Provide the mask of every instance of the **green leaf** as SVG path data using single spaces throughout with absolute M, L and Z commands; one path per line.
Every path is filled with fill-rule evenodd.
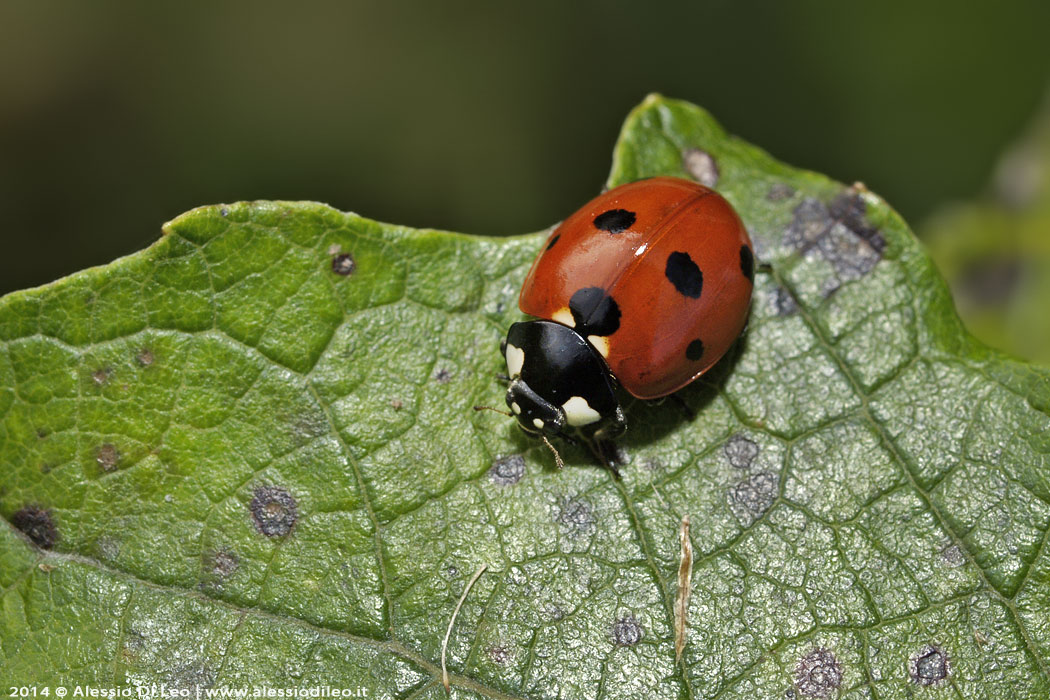
M 738 208 L 771 272 L 758 274 L 750 331 L 733 356 L 681 394 L 696 418 L 674 404 L 631 403 L 622 483 L 568 447 L 564 472 L 554 471 L 552 455 L 500 416 L 471 407 L 501 404 L 499 337 L 515 318 L 517 290 L 543 235 L 490 239 L 384 225 L 317 204 L 264 202 L 200 208 L 169 223 L 161 240 L 142 253 L 0 301 L 0 511 L 9 525 L 0 530 L 0 676 L 9 684 L 338 687 L 366 697 L 441 698 L 441 641 L 470 575 L 487 563 L 452 626 L 447 658 L 454 698 L 647 698 L 866 697 L 1045 698 L 1050 691 L 1050 375 L 988 351 L 963 331 L 944 285 L 900 218 L 872 193 L 783 165 L 723 131 L 702 109 L 653 96 L 631 113 L 616 149 L 610 185 L 657 174 L 718 178 L 717 187 Z M 681 664 L 675 662 L 673 611 L 679 566 L 679 523 L 689 515 L 694 554 L 688 633 Z

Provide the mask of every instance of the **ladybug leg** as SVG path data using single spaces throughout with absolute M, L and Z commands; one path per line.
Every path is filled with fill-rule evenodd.
M 772 265 L 768 262 L 758 262 L 756 266 L 756 271 L 765 274 L 771 274 L 773 271 Z
M 666 402 L 672 403 L 683 415 L 687 420 L 691 421 L 697 417 L 695 413 L 684 399 L 679 394 L 675 393 L 670 395 L 647 401 L 646 403 L 651 406 L 656 406 L 661 405 Z
M 625 462 L 615 440 L 626 431 L 626 418 L 621 407 L 617 406 L 616 411 L 599 429 L 588 435 L 581 435 L 581 439 L 598 461 L 612 472 L 615 478 L 620 479 L 621 477 L 617 467 Z

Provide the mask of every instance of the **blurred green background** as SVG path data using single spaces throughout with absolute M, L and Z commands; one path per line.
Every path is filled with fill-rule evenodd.
M 823 172 L 847 183 L 860 180 L 890 201 L 928 240 L 955 284 L 977 278 L 976 306 L 991 322 L 972 321 L 992 343 L 1050 362 L 1050 330 L 1042 341 L 1031 332 L 1033 322 L 1050 328 L 1050 317 L 1030 295 L 1049 294 L 1050 286 L 1022 282 L 1026 274 L 1045 282 L 1049 217 L 1029 216 L 1035 201 L 1050 201 L 1050 187 L 1037 186 L 1020 199 L 1009 178 L 993 176 L 1008 148 L 1041 152 L 1037 113 L 1050 77 L 1050 2 L 883 2 L 493 2 L 60 2 L 3 0 L 0 9 L 0 207 L 4 230 L 0 292 L 39 284 L 139 249 L 157 238 L 161 222 L 200 204 L 259 198 L 312 199 L 393 223 L 488 234 L 536 231 L 561 218 L 598 191 L 609 167 L 611 145 L 628 110 L 652 90 L 690 100 L 710 109 L 727 128 L 788 162 Z M 982 300 L 982 280 L 990 274 L 992 283 L 991 306 Z M 954 230 L 968 226 L 965 245 L 957 248 Z M 1036 310 L 1016 312 L 1019 295 Z M 981 223 L 989 210 L 999 229 Z

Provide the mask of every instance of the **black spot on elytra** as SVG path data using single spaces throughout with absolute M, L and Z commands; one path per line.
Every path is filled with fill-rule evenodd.
M 825 648 L 817 648 L 812 650 L 799 660 L 795 669 L 795 686 L 804 696 L 814 698 L 829 698 L 842 686 L 843 672 L 841 665 L 833 653 Z
M 615 642 L 618 646 L 628 647 L 637 644 L 644 636 L 644 629 L 633 615 L 629 614 L 614 621 L 612 628 L 612 635 Z
M 24 534 L 37 546 L 43 549 L 51 549 L 58 540 L 58 532 L 50 511 L 34 505 L 27 505 L 15 513 L 11 519 L 12 525 Z
M 601 230 L 614 234 L 620 233 L 630 228 L 636 222 L 636 216 L 634 212 L 622 209 L 613 209 L 605 212 L 597 216 L 594 220 L 595 227 Z
M 298 516 L 296 501 L 288 491 L 280 487 L 274 486 L 262 486 L 256 488 L 249 506 L 252 517 L 259 532 L 269 537 L 279 537 L 287 535 L 295 525 Z
M 585 337 L 589 335 L 608 336 L 619 330 L 621 313 L 618 305 L 615 300 L 599 287 L 585 287 L 574 293 L 569 302 L 569 308 L 574 320 L 575 330 L 581 335 Z
M 153 352 L 147 348 L 141 348 L 135 358 L 137 364 L 143 367 L 149 367 L 154 363 L 155 359 Z
M 748 280 L 753 282 L 754 278 L 754 256 L 749 246 L 743 245 L 740 250 L 740 264 L 742 273 Z
M 760 472 L 750 476 L 736 484 L 730 491 L 731 509 L 741 522 L 750 525 L 767 511 L 776 498 L 778 489 L 778 480 L 775 474 L 767 472 Z
M 849 189 L 827 205 L 813 198 L 804 199 L 795 209 L 793 221 L 784 232 L 784 243 L 805 254 L 816 254 L 828 261 L 834 270 L 834 278 L 824 282 L 824 295 L 830 294 L 847 281 L 858 279 L 870 272 L 882 257 L 886 242 L 879 230 L 868 223 L 864 218 L 866 207 L 863 199 L 855 189 Z
M 738 469 L 744 470 L 749 469 L 759 452 L 759 447 L 755 442 L 740 434 L 736 434 L 729 438 L 723 449 L 724 454 L 732 466 Z
M 332 257 L 331 266 L 334 273 L 343 276 L 347 276 L 353 273 L 356 269 L 356 262 L 350 253 L 342 253 Z
M 683 167 L 697 182 L 708 187 L 713 187 L 717 184 L 719 177 L 719 170 L 713 157 L 707 152 L 698 148 L 690 148 L 683 152 Z
M 521 480 L 525 473 L 525 461 L 522 455 L 516 454 L 500 457 L 493 462 L 489 472 L 490 477 L 495 484 L 502 486 L 507 486 L 512 485 Z
M 677 291 L 685 296 L 696 299 L 700 298 L 702 290 L 703 278 L 701 270 L 686 252 L 675 251 L 671 253 L 668 257 L 665 269 L 665 274 L 667 278 L 675 287 Z
M 548 252 L 557 243 L 560 238 L 560 233 L 552 237 L 549 242 L 546 248 Z
M 933 645 L 926 645 L 915 655 L 911 658 L 909 669 L 912 680 L 921 685 L 926 686 L 936 685 L 947 678 L 951 672 L 951 666 L 950 659 L 944 651 Z
M 686 355 L 687 359 L 694 362 L 699 360 L 702 358 L 704 351 L 704 345 L 700 339 L 695 339 L 690 342 L 686 349 Z
M 120 459 L 120 454 L 113 444 L 106 443 L 100 446 L 96 453 L 96 460 L 99 465 L 104 471 L 109 472 L 116 469 Z

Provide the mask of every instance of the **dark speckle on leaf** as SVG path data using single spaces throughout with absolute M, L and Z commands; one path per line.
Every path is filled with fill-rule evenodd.
M 728 440 L 724 446 L 723 451 L 730 464 L 735 468 L 745 470 L 750 468 L 759 451 L 758 445 L 753 441 L 741 434 L 735 434 Z
M 288 491 L 280 487 L 274 486 L 262 486 L 256 488 L 249 506 L 252 517 L 259 532 L 269 537 L 278 537 L 286 535 L 291 531 L 298 517 L 296 501 Z
M 356 268 L 356 263 L 353 257 L 350 253 L 342 253 L 337 255 L 333 256 L 331 265 L 334 273 L 343 276 L 347 276 L 353 273 Z
M 228 208 L 224 206 L 219 209 L 220 216 L 224 217 L 228 216 L 229 212 Z
M 796 192 L 795 188 L 785 183 L 775 183 L 769 189 L 766 196 L 767 200 L 772 201 L 779 201 L 787 199 L 793 196 Z
M 109 367 L 96 369 L 92 374 L 92 379 L 97 386 L 102 386 L 108 383 L 108 382 L 113 371 Z
M 719 177 L 719 171 L 716 161 L 708 152 L 698 148 L 689 148 L 683 152 L 683 167 L 689 173 L 691 177 L 704 186 L 713 187 L 717 184 Z
M 434 380 L 439 384 L 448 384 L 451 380 L 451 373 L 448 369 L 444 368 L 439 368 L 434 374 Z
M 781 286 L 777 286 L 771 293 L 771 302 L 774 313 L 778 316 L 788 316 L 798 312 L 798 305 L 795 299 L 787 289 Z
M 514 455 L 501 456 L 493 462 L 489 472 L 492 481 L 498 485 L 503 486 L 513 485 L 519 481 L 524 476 L 526 466 L 524 458 L 519 454 L 513 454 Z
M 843 678 L 843 670 L 836 656 L 829 650 L 825 648 L 818 648 L 812 650 L 799 660 L 795 669 L 795 686 L 804 697 L 823 699 L 832 697 L 841 686 Z
M 563 498 L 556 509 L 556 521 L 567 528 L 573 533 L 582 533 L 593 527 L 594 519 L 590 504 L 581 497 L 577 496 Z
M 511 654 L 508 648 L 500 644 L 495 646 L 491 646 L 487 651 L 488 657 L 495 663 L 501 665 L 507 664 L 511 659 Z
M 933 645 L 927 645 L 911 658 L 909 671 L 912 678 L 916 683 L 925 686 L 935 685 L 947 678 L 951 672 L 950 660 L 943 650 Z
M 105 443 L 99 447 L 96 453 L 96 461 L 104 471 L 108 472 L 116 469 L 120 459 L 120 453 L 113 444 Z
M 141 348 L 135 358 L 138 364 L 143 367 L 149 367 L 154 363 L 155 359 L 153 352 L 148 348 Z
M 612 627 L 612 635 L 615 642 L 618 646 L 632 646 L 638 643 L 644 637 L 644 629 L 633 615 L 629 614 L 616 620 Z
M 233 551 L 227 548 L 223 548 L 215 551 L 208 557 L 209 569 L 213 574 L 222 578 L 227 578 L 237 570 L 239 563 L 237 556 Z
M 806 198 L 794 209 L 794 219 L 784 232 L 784 243 L 807 255 L 818 255 L 828 261 L 834 269 L 834 279 L 827 280 L 824 285 L 825 294 L 830 294 L 844 282 L 859 279 L 871 271 L 881 258 L 885 245 L 885 240 L 880 232 L 865 220 L 865 204 L 863 198 L 854 190 L 849 190 L 827 205 L 814 198 Z
M 12 525 L 24 534 L 37 546 L 43 549 L 51 549 L 58 540 L 58 531 L 50 511 L 34 505 L 27 505 L 13 514 L 11 521 Z
M 736 484 L 730 491 L 731 507 L 735 515 L 744 523 L 750 525 L 770 507 L 776 498 L 778 485 L 778 479 L 774 474 L 767 472 L 760 472 L 750 476 Z

